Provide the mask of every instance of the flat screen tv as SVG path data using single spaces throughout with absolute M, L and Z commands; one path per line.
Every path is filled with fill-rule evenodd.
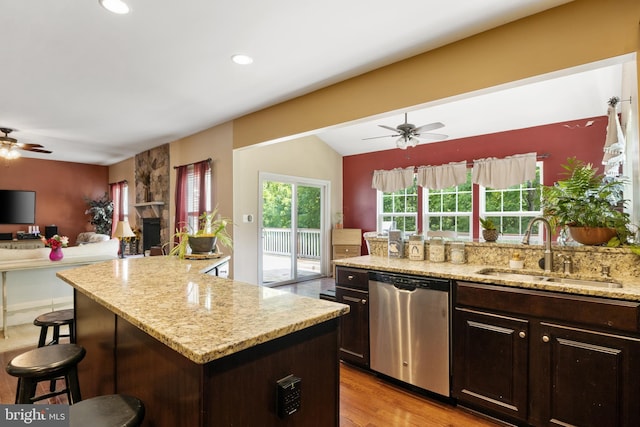
M 0 190 L 0 224 L 35 224 L 35 205 L 36 195 L 35 191 L 7 190 Z

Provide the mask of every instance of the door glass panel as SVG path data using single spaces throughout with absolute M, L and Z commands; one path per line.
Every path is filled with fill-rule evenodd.
M 319 275 L 321 270 L 321 189 L 318 187 L 298 185 L 296 194 L 297 208 L 297 239 L 296 278 L 302 280 L 308 277 Z

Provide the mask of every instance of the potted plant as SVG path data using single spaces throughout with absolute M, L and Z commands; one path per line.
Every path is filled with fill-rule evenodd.
M 497 239 L 500 232 L 493 220 L 490 218 L 481 218 L 480 216 L 479 220 L 483 229 L 482 234 L 485 241 L 490 242 L 495 242 Z
M 112 201 L 110 199 L 108 193 L 105 192 L 101 198 L 93 200 L 85 197 L 85 201 L 89 207 L 85 212 L 85 214 L 91 214 L 90 223 L 95 226 L 95 232 L 99 234 L 103 234 L 111 236 L 112 223 L 114 206 Z
M 552 186 L 542 186 L 542 204 L 543 214 L 549 221 L 554 230 L 558 227 L 567 227 L 572 238 L 577 242 L 588 245 L 595 245 L 607 243 L 615 238 L 617 243 L 627 243 L 630 234 L 629 227 L 630 221 L 629 214 L 623 211 L 625 201 L 623 197 L 623 193 L 625 182 L 623 178 L 607 176 L 598 173 L 591 163 L 586 163 L 573 157 L 567 159 L 567 164 L 563 165 L 565 178 L 558 181 Z
M 197 230 L 192 230 L 187 226 L 177 229 L 174 236 L 179 242 L 170 250 L 169 255 L 175 255 L 182 259 L 190 253 L 207 255 L 216 252 L 217 248 L 217 243 L 230 248 L 232 247 L 232 239 L 227 230 L 227 226 L 232 224 L 231 220 L 218 215 L 218 207 L 212 211 L 208 212 L 203 212 L 199 217 L 199 226 Z

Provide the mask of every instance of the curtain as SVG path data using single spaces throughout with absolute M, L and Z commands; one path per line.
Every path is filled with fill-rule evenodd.
M 207 188 L 206 181 L 207 172 L 208 174 L 211 170 L 210 161 L 206 160 L 194 164 L 193 169 L 195 189 L 198 193 L 197 202 L 197 212 L 200 213 L 207 211 L 209 208 L 207 201 L 208 200 L 206 192 Z
M 374 173 L 372 183 L 372 188 L 385 192 L 390 193 L 413 186 L 414 168 L 413 166 L 405 169 L 397 168 L 390 171 L 382 170 L 375 170 Z
M 111 235 L 113 236 L 118 222 L 124 220 L 125 209 L 125 205 L 128 201 L 124 200 L 125 191 L 124 190 L 125 186 L 127 186 L 127 181 L 119 181 L 121 182 L 113 183 L 109 184 L 109 190 L 110 198 L 113 203 L 113 211 L 112 222 Z
M 188 171 L 189 165 L 185 165 L 176 167 L 176 183 L 175 204 L 176 208 L 175 215 L 175 226 L 176 230 L 180 230 L 187 224 L 188 218 L 187 196 L 188 186 Z
M 417 184 L 425 188 L 436 190 L 452 187 L 465 183 L 467 178 L 466 161 L 462 161 L 460 162 L 452 162 L 448 164 L 437 166 L 420 166 L 417 170 Z
M 527 181 L 531 181 L 535 179 L 536 171 L 536 153 L 520 154 L 506 157 L 502 159 L 492 158 L 474 160 L 472 175 L 473 183 L 496 189 L 505 189 L 511 186 L 520 184 Z

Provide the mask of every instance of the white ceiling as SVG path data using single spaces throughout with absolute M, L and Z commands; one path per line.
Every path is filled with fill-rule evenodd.
M 404 122 L 404 113 L 408 112 L 408 122 L 418 126 L 434 122 L 442 122 L 445 126 L 431 132 L 448 135 L 449 140 L 506 131 L 607 115 L 607 100 L 614 96 L 628 100 L 631 91 L 628 84 L 622 82 L 628 57 L 618 57 L 560 72 L 512 83 L 507 85 L 415 107 L 365 120 L 352 124 L 339 126 L 317 135 L 341 155 L 352 155 L 396 148 L 397 137 L 362 140 L 366 138 L 394 134 L 378 125 L 396 126 Z M 434 140 L 422 140 L 421 144 L 441 142 Z
M 113 15 L 100 7 L 97 0 L 0 0 L 0 56 L 4 62 L 0 70 L 0 126 L 17 129 L 12 135 L 21 142 L 38 143 L 53 151 L 51 155 L 24 153 L 29 157 L 107 165 L 126 159 L 149 148 L 175 140 L 248 113 L 531 14 L 569 2 L 565 0 L 457 0 L 446 2 L 434 0 L 327 0 L 315 3 L 307 0 L 235 1 L 205 0 L 127 0 L 133 12 L 126 16 Z M 530 100 L 520 91 L 515 101 L 506 101 L 490 96 L 494 106 L 478 108 L 479 98 L 473 98 L 472 114 L 466 112 L 458 99 L 454 114 L 440 104 L 430 109 L 428 115 L 410 114 L 410 121 L 417 125 L 440 120 L 447 126 L 440 130 L 454 138 L 492 131 L 488 124 L 497 118 L 503 123 L 529 116 L 531 102 L 566 110 L 573 109 L 572 100 L 585 105 L 585 90 L 578 90 L 559 101 L 551 96 Z M 384 140 L 368 141 L 366 148 L 357 147 L 363 137 L 376 136 L 381 129 L 373 124 L 349 136 L 345 149 L 336 144 L 339 134 L 322 136 L 342 154 L 352 154 L 365 149 L 385 149 Z M 229 60 L 235 52 L 252 55 L 256 61 L 251 66 L 238 66 Z M 612 94 L 609 87 L 594 95 L 598 113 L 585 116 L 604 114 L 603 105 Z M 395 126 L 403 120 L 399 114 L 374 123 Z

